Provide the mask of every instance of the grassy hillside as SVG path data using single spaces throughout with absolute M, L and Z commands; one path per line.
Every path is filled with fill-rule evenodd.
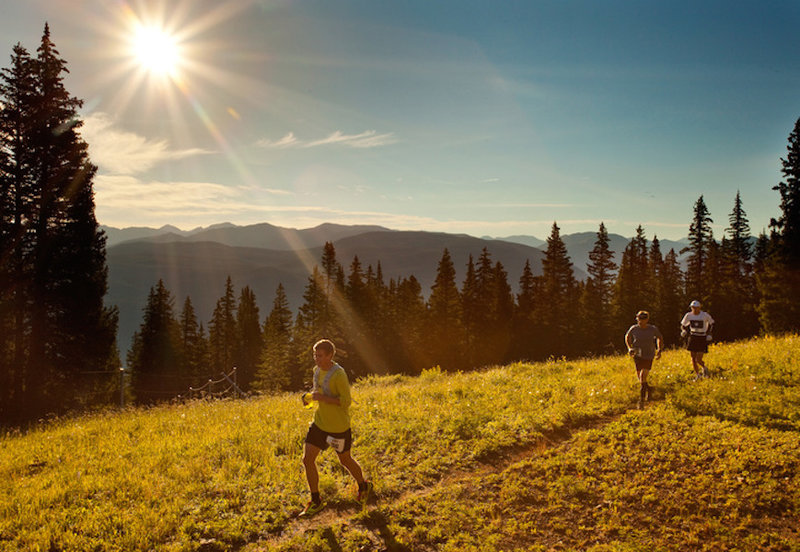
M 295 395 L 125 411 L 65 420 L 25 435 L 6 435 L 0 447 L 0 550 L 407 550 L 411 551 L 572 550 L 614 551 L 655 550 L 800 550 L 800 337 L 788 336 L 712 347 L 709 357 L 714 379 L 692 382 L 687 352 L 668 352 L 651 373 L 657 396 L 642 412 L 633 408 L 637 397 L 632 362 L 624 357 L 514 365 L 478 373 L 449 375 L 430 370 L 418 378 L 384 377 L 359 383 L 354 390 L 355 454 L 375 483 L 380 497 L 363 511 L 353 500 L 354 486 L 329 451 L 321 460 L 321 486 L 329 508 L 308 522 L 293 517 L 308 498 L 300 462 L 301 442 L 311 416 Z

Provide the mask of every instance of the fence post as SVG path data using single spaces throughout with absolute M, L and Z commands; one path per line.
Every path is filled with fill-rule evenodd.
M 120 376 L 120 384 L 119 382 L 120 390 L 120 408 L 124 408 L 124 385 L 125 367 L 121 366 L 119 370 Z

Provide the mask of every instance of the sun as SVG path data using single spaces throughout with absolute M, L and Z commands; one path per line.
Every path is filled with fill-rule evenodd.
M 181 62 L 180 47 L 175 37 L 163 29 L 153 26 L 141 26 L 136 30 L 132 42 L 132 48 L 135 59 L 141 68 L 155 76 L 164 77 L 174 77 Z

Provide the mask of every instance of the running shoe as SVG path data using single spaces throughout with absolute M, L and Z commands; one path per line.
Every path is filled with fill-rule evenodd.
M 709 376 L 709 371 L 707 367 L 703 367 L 703 376 L 706 378 L 710 377 Z
M 309 502 L 304 509 L 299 515 L 299 517 L 311 517 L 315 515 L 325 508 L 325 503 L 321 501 L 317 503 L 313 501 L 309 501 Z
M 357 492 L 357 501 L 363 505 L 366 503 L 372 494 L 374 489 L 373 483 L 370 481 L 365 481 L 365 486 Z

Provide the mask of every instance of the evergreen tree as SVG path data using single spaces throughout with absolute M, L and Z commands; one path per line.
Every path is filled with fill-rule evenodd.
M 431 361 L 429 365 L 437 364 L 446 370 L 457 370 L 463 368 L 465 340 L 465 334 L 461 319 L 461 299 L 455 280 L 455 269 L 448 250 L 444 249 L 442 257 L 438 264 L 436 276 L 428 302 L 428 316 L 426 333 L 427 339 L 427 351 L 430 355 Z
M 771 221 L 772 237 L 768 255 L 758 276 L 758 288 L 760 296 L 759 311 L 761 327 L 769 333 L 795 331 L 800 327 L 800 117 L 788 139 L 786 158 L 781 158 L 783 181 L 773 188 L 779 192 L 781 197 L 780 207 L 781 213 L 780 217 Z
M 512 340 L 512 356 L 518 359 L 535 360 L 546 356 L 544 352 L 544 344 L 541 340 L 540 331 L 544 314 L 544 310 L 539 303 L 543 298 L 541 277 L 535 277 L 527 259 L 519 283 L 519 291 L 516 297 L 516 305 L 514 317 Z
M 800 270 L 800 118 L 798 118 L 793 129 L 788 138 L 787 151 L 787 156 L 781 159 L 781 173 L 785 179 L 772 189 L 779 192 L 781 199 L 780 205 L 781 213 L 779 219 L 773 219 L 771 226 L 776 229 L 778 238 L 777 243 L 778 254 L 787 268 L 794 272 Z
M 491 295 L 492 299 L 491 310 L 492 327 L 487 328 L 486 336 L 488 363 L 495 364 L 503 363 L 511 360 L 512 326 L 515 307 L 513 293 L 508 281 L 508 275 L 501 261 L 496 261 L 494 267 L 492 278 Z
M 234 362 L 237 369 L 236 375 L 238 387 L 244 391 L 248 391 L 255 377 L 258 366 L 261 360 L 263 348 L 263 335 L 260 320 L 260 314 L 255 294 L 249 286 L 245 286 L 240 293 L 236 316 L 237 347 Z
M 623 253 L 615 287 L 616 319 L 616 327 L 625 330 L 633 323 L 635 315 L 639 310 L 653 311 L 653 292 L 648 288 L 649 280 L 649 259 L 647 241 L 641 224 L 636 230 L 636 234 L 627 245 Z
M 390 306 L 389 290 L 384 281 L 381 264 L 379 260 L 376 268 L 373 272 L 372 265 L 368 266 L 366 277 L 366 299 L 362 316 L 367 332 L 366 352 L 369 356 L 367 363 L 367 372 L 372 373 L 384 374 L 390 372 L 392 363 L 391 358 L 395 353 L 396 346 L 394 335 L 389 331 L 389 327 L 391 315 L 388 311 Z
M 11 68 L 3 71 L 0 81 L 0 204 L 0 256 L 3 267 L 0 279 L 0 324 L 5 325 L 0 354 L 14 365 L 6 375 L 9 386 L 0 397 L 0 414 L 5 418 L 13 416 L 24 419 L 49 411 L 58 412 L 84 404 L 83 396 L 92 384 L 80 376 L 85 372 L 117 372 L 116 334 L 117 310 L 103 306 L 107 285 L 105 238 L 95 219 L 93 185 L 96 168 L 89 160 L 88 147 L 77 132 L 82 124 L 77 115 L 83 101 L 69 95 L 63 82 L 67 67 L 52 41 L 47 24 L 35 59 L 19 45 L 14 49 Z
M 712 284 L 709 280 L 709 267 L 707 266 L 710 253 L 711 244 L 714 240 L 711 225 L 713 221 L 706 206 L 702 194 L 695 204 L 693 219 L 690 225 L 688 238 L 689 245 L 681 250 L 682 254 L 688 252 L 686 276 L 686 293 L 690 298 L 699 300 L 704 303 L 704 307 L 713 307 L 707 300 L 710 294 Z
M 610 248 L 610 239 L 605 225 L 601 222 L 597 233 L 597 237 L 592 250 L 589 254 L 590 262 L 587 269 L 589 275 L 587 279 L 582 301 L 584 316 L 584 324 L 595 329 L 589 336 L 587 344 L 590 351 L 595 352 L 607 352 L 613 341 L 613 337 L 617 332 L 613 326 L 613 288 L 616 272 L 618 267 L 614 260 L 614 253 Z
M 483 309 L 485 305 L 481 304 L 478 281 L 473 257 L 470 253 L 467 263 L 465 277 L 462 283 L 460 295 L 461 301 L 461 320 L 465 333 L 464 356 L 473 360 L 480 347 L 479 341 L 482 328 L 482 321 L 486 314 Z M 488 251 L 484 248 L 484 252 Z
M 576 353 L 573 341 L 577 336 L 577 316 L 579 305 L 578 287 L 573 272 L 573 266 L 563 241 L 560 237 L 560 229 L 554 221 L 550 235 L 547 240 L 547 247 L 542 264 L 543 290 L 548 302 L 548 316 L 543 322 L 543 333 L 542 337 L 549 345 L 549 351 L 551 355 L 560 356 Z
M 724 322 L 715 330 L 716 338 L 724 340 L 738 339 L 751 336 L 758 332 L 758 325 L 756 284 L 752 265 L 753 249 L 749 225 L 739 192 L 737 192 L 733 209 L 729 217 L 729 226 L 726 230 L 721 246 L 719 269 L 719 281 L 716 287 L 719 297 L 715 304 L 714 316 Z
M 188 390 L 189 383 L 181 377 L 180 368 L 182 364 L 181 351 L 181 333 L 179 324 L 174 313 L 174 298 L 161 280 L 150 289 L 142 323 L 139 330 L 134 334 L 132 344 L 127 354 L 127 365 L 133 377 L 133 391 L 137 401 L 143 405 L 169 399 Z
M 317 266 L 315 265 L 309 278 L 303 296 L 303 302 L 300 307 L 297 314 L 294 327 L 291 353 L 293 365 L 298 367 L 299 372 L 300 388 L 304 387 L 310 381 L 311 373 L 306 369 L 312 359 L 309 352 L 313 343 L 322 338 L 333 338 L 338 345 L 341 341 L 326 333 L 323 325 L 327 319 L 328 301 L 325 291 L 325 281 Z
M 343 323 L 341 319 L 348 309 L 345 288 L 343 266 L 337 261 L 335 247 L 331 242 L 326 242 L 324 246 L 321 261 L 322 265 L 321 284 L 325 298 L 320 320 L 321 333 L 331 339 L 337 339 L 337 348 L 342 344 L 341 338 L 344 328 L 341 327 Z
M 35 94 L 35 72 L 31 58 L 26 49 L 18 44 L 14 47 L 11 68 L 3 69 L 0 78 L 0 421 L 16 421 L 28 415 L 22 412 L 27 390 L 31 388 L 27 358 L 27 316 L 30 311 L 27 284 L 29 270 L 26 261 L 25 222 L 31 218 L 31 203 L 35 195 L 32 170 L 35 160 L 32 156 L 33 109 Z
M 263 337 L 264 346 L 253 387 L 263 391 L 298 390 L 302 388 L 303 382 L 302 375 L 292 357 L 292 315 L 283 285 L 279 284 L 276 290 L 272 308 L 264 324 Z
M 393 363 L 392 372 L 416 375 L 429 366 L 425 361 L 430 359 L 424 350 L 426 307 L 421 286 L 416 278 L 412 275 L 407 278 L 403 278 L 396 285 L 392 297 L 390 310 L 392 314 L 390 333 L 394 345 L 393 350 L 395 354 L 390 357 Z
M 664 260 L 660 247 L 660 241 L 655 234 L 648 250 L 648 258 L 646 280 L 646 293 L 649 293 L 651 314 L 650 323 L 659 327 L 674 322 L 663 317 L 662 312 L 662 304 L 661 287 L 659 283 L 662 275 Z
M 227 279 L 224 295 L 217 302 L 209 326 L 209 354 L 212 371 L 217 374 L 230 372 L 235 365 L 235 355 L 238 349 L 238 341 L 236 321 L 236 303 L 232 281 L 229 275 Z
M 181 370 L 182 374 L 195 384 L 203 384 L 203 378 L 209 374 L 208 361 L 208 350 L 203 328 L 198 322 L 195 309 L 191 300 L 187 295 L 179 319 L 180 329 L 181 357 L 183 362 Z
M 687 302 L 684 291 L 684 276 L 676 252 L 671 248 L 663 260 L 659 274 L 658 286 L 659 306 L 659 328 L 663 334 L 666 345 L 675 345 L 679 343 L 680 327 L 679 323 L 687 309 Z

